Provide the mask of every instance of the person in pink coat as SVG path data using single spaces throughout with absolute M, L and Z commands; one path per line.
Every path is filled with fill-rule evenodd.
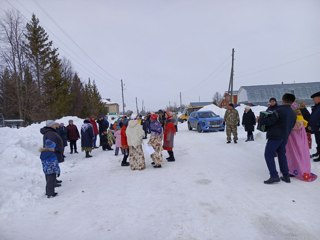
M 317 177 L 315 174 L 311 173 L 311 164 L 309 150 L 308 141 L 306 132 L 305 128 L 307 124 L 298 108 L 298 104 L 294 103 L 292 105 L 293 110 L 297 113 L 296 123 L 289 136 L 288 141 L 286 145 L 286 153 L 288 164 L 289 171 L 290 175 L 298 179 L 309 182 L 314 181 Z

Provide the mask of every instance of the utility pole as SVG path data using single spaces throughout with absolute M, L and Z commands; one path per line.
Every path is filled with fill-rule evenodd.
M 138 105 L 138 101 L 136 96 L 136 104 L 137 116 L 139 115 Z
M 123 116 L 125 113 L 125 109 L 124 96 L 123 81 L 121 78 L 121 84 L 122 98 L 122 102 L 123 112 Z
M 234 68 L 234 47 L 232 50 L 232 62 L 231 71 L 230 80 L 229 84 L 228 93 L 231 99 L 230 100 L 231 103 L 234 103 L 233 98 L 233 84 Z

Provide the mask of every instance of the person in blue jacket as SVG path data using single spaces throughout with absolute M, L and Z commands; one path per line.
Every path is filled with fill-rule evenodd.
M 40 151 L 41 152 L 40 157 L 42 163 L 43 171 L 45 175 L 46 179 L 46 194 L 48 198 L 53 197 L 55 197 L 57 194 L 54 190 L 56 183 L 56 176 L 60 176 L 60 170 L 59 163 L 57 157 L 55 153 L 56 144 L 52 141 L 50 139 L 46 139 L 48 140 L 45 140 L 45 144 L 44 148 L 41 148 Z
M 265 160 L 270 174 L 270 178 L 263 183 L 267 184 L 271 184 L 282 181 L 290 183 L 290 179 L 287 160 L 286 155 L 286 146 L 289 135 L 291 131 L 295 124 L 296 118 L 296 113 L 292 110 L 291 105 L 295 100 L 295 96 L 291 93 L 287 93 L 282 96 L 283 105 L 278 106 L 269 117 L 263 118 L 258 118 L 259 123 L 268 126 L 266 135 L 268 140 L 265 149 Z M 274 158 L 277 153 L 280 170 L 283 176 L 280 178 L 277 171 Z

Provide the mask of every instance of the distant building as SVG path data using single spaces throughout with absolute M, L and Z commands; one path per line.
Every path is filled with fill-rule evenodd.
M 220 107 L 225 108 L 230 102 L 231 104 L 231 95 L 226 91 L 223 96 L 222 100 L 219 105 Z M 233 91 L 232 97 L 233 95 L 233 99 L 232 103 L 236 105 L 238 104 L 238 91 Z
M 243 86 L 239 88 L 238 95 L 238 103 L 253 105 L 258 105 L 267 106 L 268 102 L 271 97 L 275 97 L 280 104 L 283 93 L 290 93 L 295 94 L 297 101 L 305 102 L 308 106 L 313 103 L 310 97 L 313 93 L 320 91 L 320 82 L 310 82 L 308 83 L 303 83 L 281 84 L 264 85 L 248 86 Z
M 119 114 L 119 104 L 111 101 L 111 99 L 102 99 L 102 101 L 104 104 L 107 111 L 107 113 L 112 114 Z

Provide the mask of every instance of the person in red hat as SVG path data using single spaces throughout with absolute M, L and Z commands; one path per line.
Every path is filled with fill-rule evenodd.
M 174 138 L 176 131 L 172 112 L 168 111 L 165 113 L 166 119 L 164 127 L 164 136 L 163 149 L 168 151 L 169 156 L 167 159 L 167 161 L 171 162 L 175 161 L 175 159 L 173 151 L 174 142 Z

